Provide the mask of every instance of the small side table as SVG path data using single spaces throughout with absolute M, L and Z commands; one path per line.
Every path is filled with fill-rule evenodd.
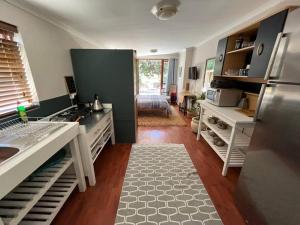
M 181 98 L 183 98 L 181 103 L 179 103 L 179 110 L 184 113 L 185 116 L 187 113 L 187 111 L 189 104 L 191 101 L 196 99 L 196 95 L 195 95 L 191 93 L 185 92 L 187 93 L 181 93 L 180 96 L 181 94 Z

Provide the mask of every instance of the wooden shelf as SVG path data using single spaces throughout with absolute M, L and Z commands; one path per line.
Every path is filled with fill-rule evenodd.
M 238 81 L 244 82 L 255 83 L 266 84 L 267 82 L 267 81 L 263 79 L 265 78 L 257 77 L 240 76 L 223 75 L 219 76 L 214 76 L 214 79 L 226 79 Z
M 229 51 L 225 54 L 228 54 L 243 53 L 244 53 L 248 52 L 253 51 L 253 50 L 255 46 L 253 45 L 254 46 L 245 47 L 240 49 Z

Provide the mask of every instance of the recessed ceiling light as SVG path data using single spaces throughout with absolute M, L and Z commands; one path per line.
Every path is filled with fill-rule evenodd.
M 155 49 L 151 49 L 150 51 L 151 53 L 155 53 L 159 50 Z
M 154 16 L 155 16 L 160 20 L 167 20 L 174 16 L 178 11 L 178 8 L 180 4 L 179 0 L 162 0 L 152 7 L 151 12 Z

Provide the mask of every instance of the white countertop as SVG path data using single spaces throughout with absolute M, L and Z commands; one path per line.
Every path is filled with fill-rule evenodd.
M 227 121 L 224 122 L 226 122 L 233 125 L 251 125 L 255 124 L 253 117 L 250 117 L 242 113 L 235 110 L 239 108 L 235 107 L 219 107 L 212 104 L 204 100 L 199 100 L 196 102 L 200 103 L 201 107 L 202 107 L 211 111 L 217 116 L 219 115 L 221 117 L 226 118 Z
M 34 171 L 53 155 L 78 135 L 79 131 L 79 124 L 75 122 L 67 122 L 65 126 L 56 131 L 38 143 L 14 156 L 10 159 L 9 159 L 0 166 L 0 199 L 4 197 L 8 193 Z

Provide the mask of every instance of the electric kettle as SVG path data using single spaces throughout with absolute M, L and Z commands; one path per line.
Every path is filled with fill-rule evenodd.
M 99 97 L 96 93 L 94 96 L 94 102 L 92 106 L 93 111 L 102 111 L 103 110 L 103 106 L 100 102 Z

